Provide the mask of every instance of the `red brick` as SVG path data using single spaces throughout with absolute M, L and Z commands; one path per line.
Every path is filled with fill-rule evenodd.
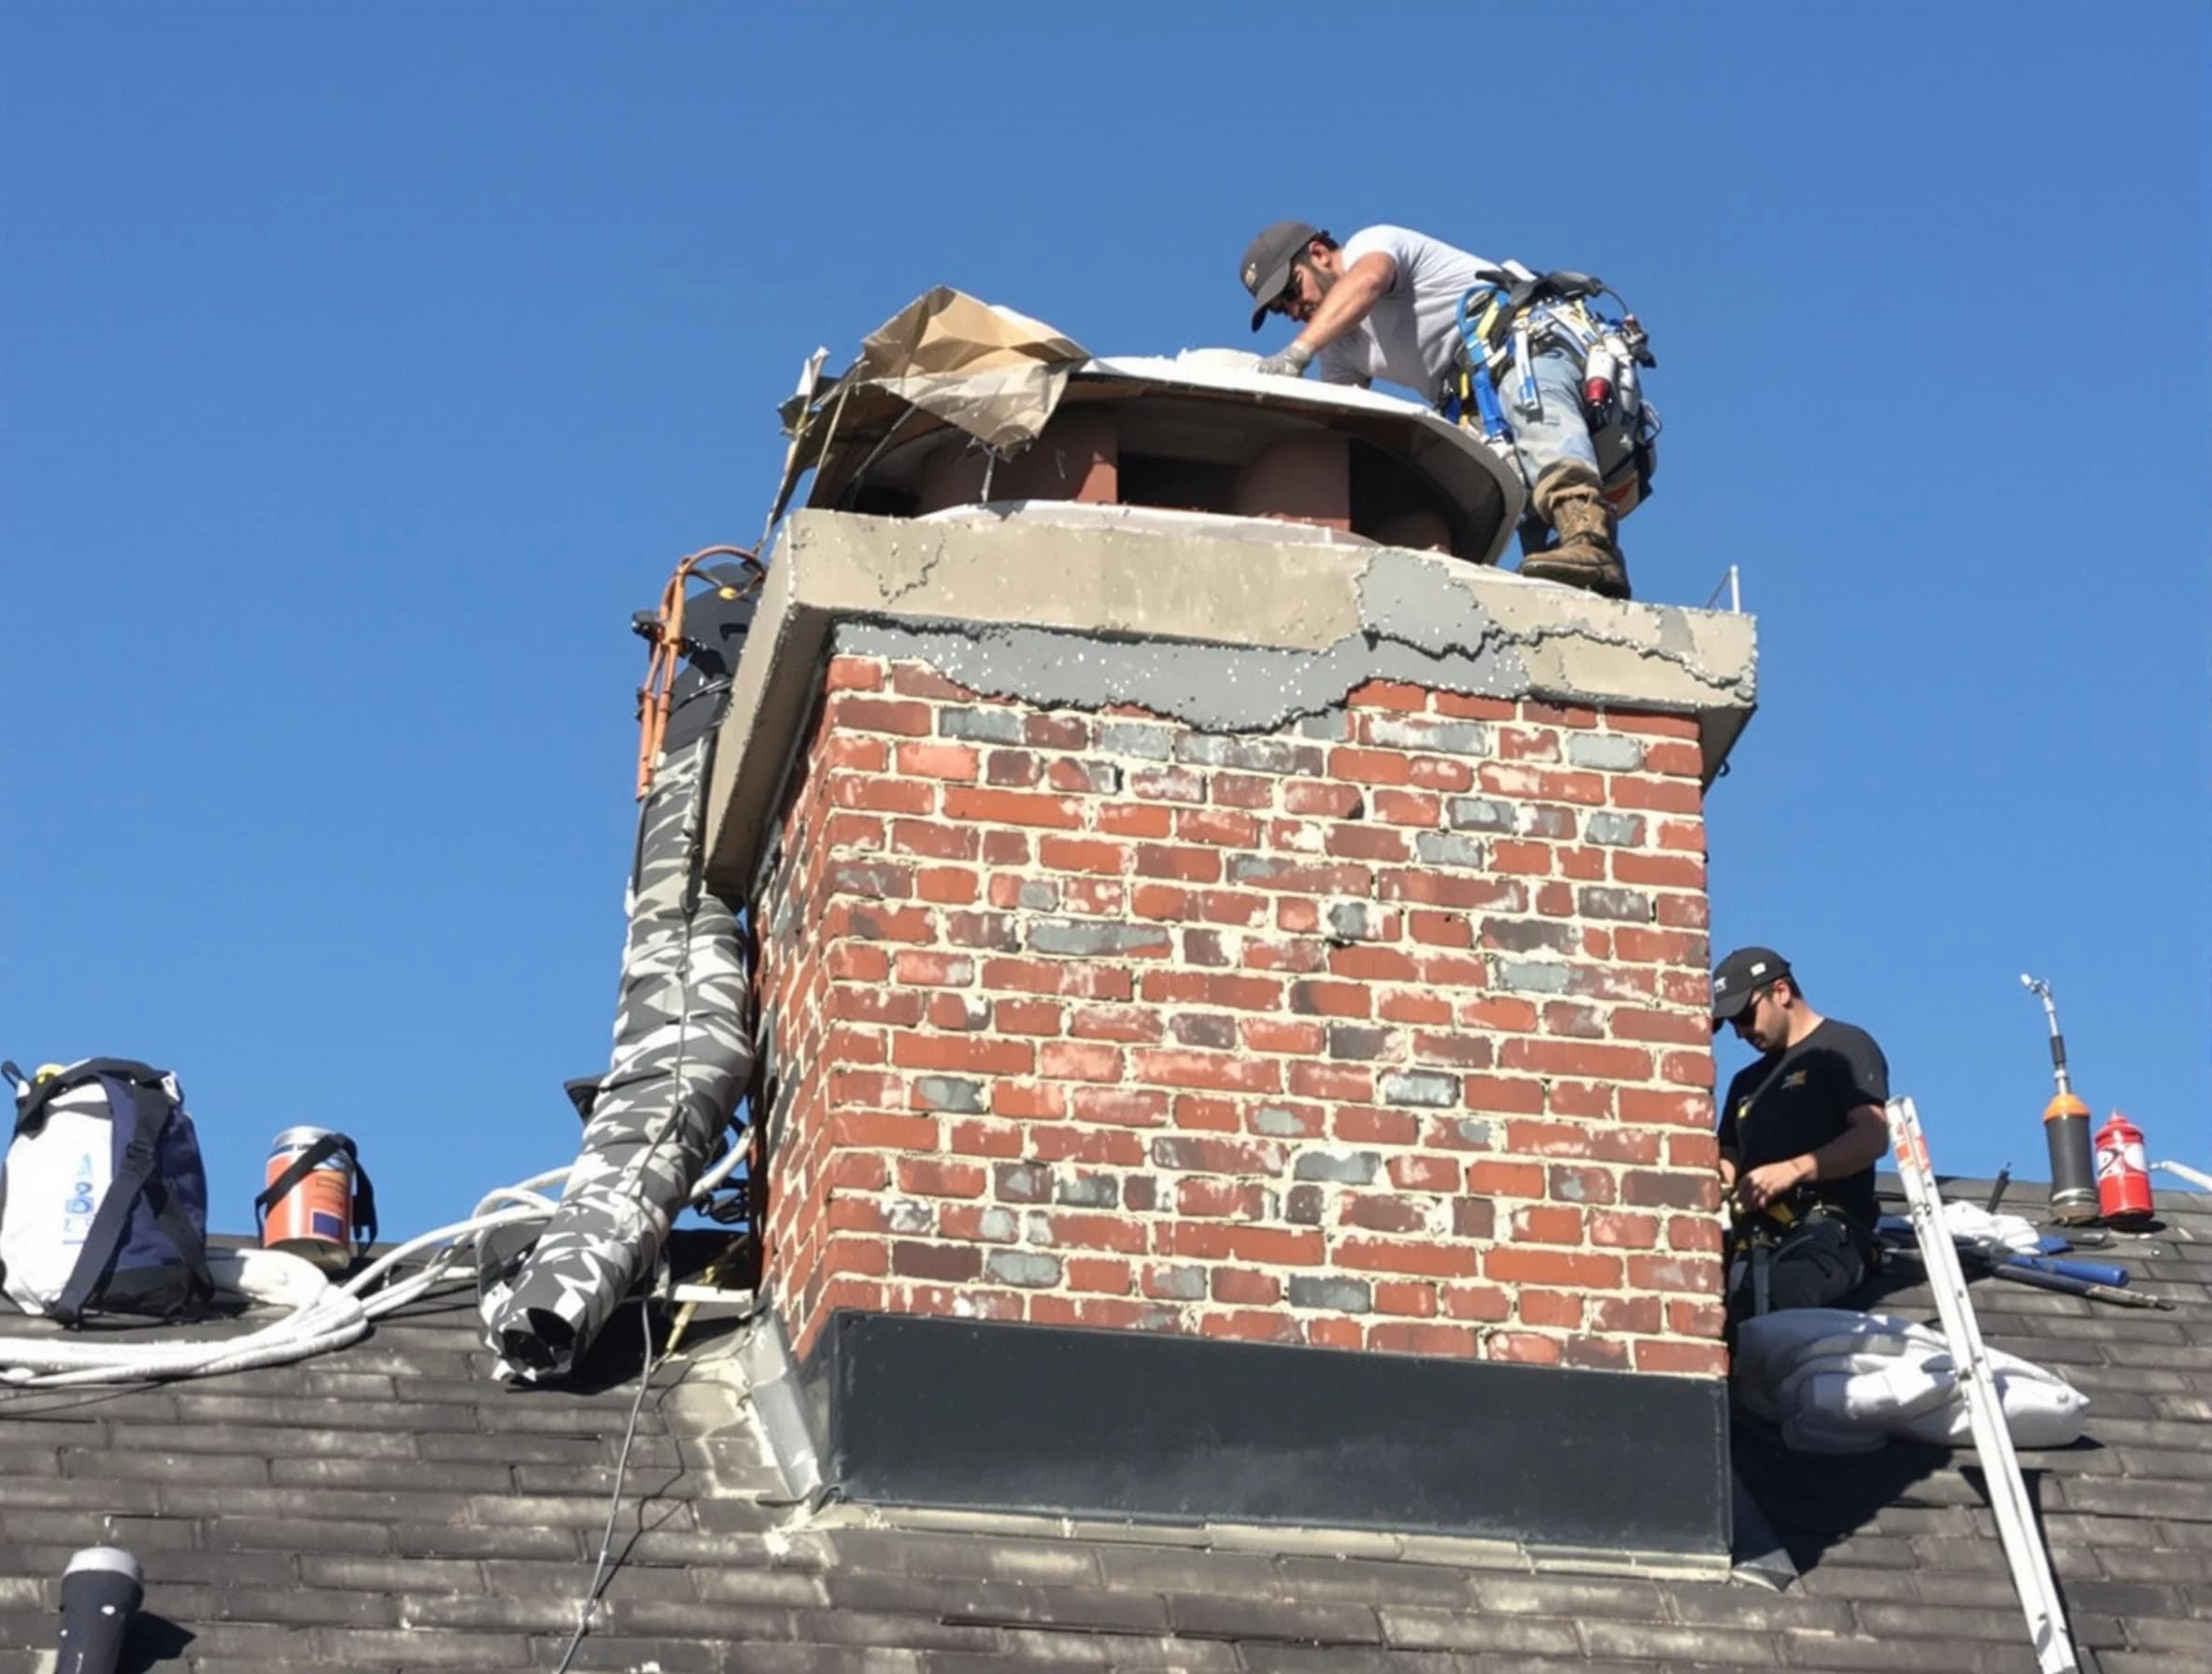
M 1441 803 L 1436 795 L 1421 792 L 1383 788 L 1375 791 L 1371 800 L 1375 816 L 1386 822 L 1397 825 L 1429 828 L 1439 825 L 1441 817 Z
M 1548 874 L 1553 866 L 1551 847 L 1545 844 L 1496 839 L 1488 844 L 1487 857 L 1492 870 L 1500 872 L 1536 875 Z
M 1407 683 L 1378 679 L 1369 679 L 1348 693 L 1345 701 L 1348 706 L 1354 708 L 1376 708 L 1418 714 L 1428 707 L 1430 695 L 1426 688 Z
M 1605 1205 L 1614 1202 L 1617 1188 L 1614 1177 L 1603 1169 L 1555 1163 L 1548 1170 L 1548 1194 L 1553 1201 L 1582 1203 L 1588 1205 Z
M 1338 1219 L 1340 1225 L 1386 1233 L 1407 1234 L 1422 1232 L 1427 1222 L 1423 1207 L 1405 1197 L 1385 1193 L 1349 1193 L 1340 1199 Z
M 1257 847 L 1260 824 L 1248 814 L 1217 809 L 1185 808 L 1176 812 L 1175 835 L 1181 842 L 1218 844 L 1242 848 Z
M 933 1036 L 901 1033 L 893 1041 L 893 1062 L 902 1068 L 934 1071 L 957 1071 L 991 1075 L 1026 1075 L 1031 1072 L 1037 1050 L 1029 1042 L 963 1036 Z
M 1659 1065 L 1661 1079 L 1674 1085 L 1709 1090 L 1714 1085 L 1715 1074 L 1713 1060 L 1709 1051 L 1701 1052 L 1674 1052 L 1664 1055 Z
M 1533 1326 L 1574 1329 L 1581 1326 L 1584 1310 L 1584 1298 L 1576 1293 L 1528 1288 L 1522 1291 L 1517 1298 L 1517 1312 L 1522 1324 Z
M 1604 1117 L 1611 1115 L 1615 1090 L 1610 1085 L 1603 1083 L 1581 1083 L 1555 1079 L 1547 1088 L 1546 1114 L 1581 1118 Z
M 1412 982 L 1418 979 L 1419 970 L 1417 963 L 1411 956 L 1396 949 L 1364 943 L 1329 949 L 1327 967 L 1332 975 L 1367 982 Z
M 1166 1125 L 1170 1109 L 1170 1095 L 1153 1089 L 1112 1089 L 1095 1086 L 1074 1088 L 1070 1102 L 1071 1117 L 1078 1122 L 1112 1124 L 1126 1127 L 1154 1127 Z
M 1141 843 L 1134 851 L 1134 873 L 1141 877 L 1170 879 L 1205 884 L 1219 883 L 1222 873 L 1222 858 L 1218 851 L 1200 847 L 1180 847 Z
M 1293 780 L 1283 786 L 1283 805 L 1286 812 L 1295 815 L 1314 815 L 1339 818 L 1356 817 L 1362 804 L 1361 793 L 1352 787 L 1328 781 Z
M 870 773 L 885 773 L 889 763 L 889 746 L 886 739 L 842 733 L 828 736 L 821 745 L 821 761 L 826 768 Z
M 1204 1314 L 1199 1321 L 1199 1334 L 1204 1337 L 1293 1344 L 1300 1340 L 1297 1323 L 1287 1314 L 1243 1310 L 1230 1312 Z
M 1675 1291 L 1697 1294 L 1719 1294 L 1723 1287 L 1723 1270 L 1718 1260 L 1701 1260 L 1693 1256 L 1674 1257 L 1631 1255 L 1627 1259 L 1628 1287 L 1639 1291 Z
M 1363 1018 L 1371 1014 L 1371 997 L 1368 988 L 1356 984 L 1308 980 L 1292 983 L 1287 999 L 1290 1010 L 1301 1015 Z
M 1583 1216 L 1581 1210 L 1564 1205 L 1533 1205 L 1515 1209 L 1511 1220 L 1511 1236 L 1516 1242 L 1572 1245 L 1579 1245 L 1583 1241 Z
M 887 980 L 890 970 L 890 953 L 883 948 L 848 942 L 829 948 L 825 963 L 830 975 L 840 980 L 874 983 Z
M 1622 1263 L 1617 1256 L 1516 1246 L 1496 1246 L 1485 1254 L 1482 1275 L 1490 1280 L 1508 1284 L 1538 1284 L 1588 1291 L 1618 1288 L 1622 1282 Z
M 1472 946 L 1474 939 L 1473 927 L 1463 915 L 1413 910 L 1407 915 L 1408 930 L 1414 940 L 1425 943 L 1465 948 Z
M 1683 1336 L 1718 1340 L 1722 1336 L 1725 1324 L 1725 1310 L 1717 1304 L 1693 1302 L 1676 1299 L 1667 1301 L 1666 1309 L 1668 1327 L 1674 1332 Z
M 1456 1192 L 1460 1185 L 1460 1164 L 1455 1156 L 1413 1154 L 1394 1156 L 1388 1159 L 1387 1171 L 1393 1185 L 1402 1192 L 1446 1194 Z
M 1611 1297 L 1594 1299 L 1591 1313 L 1592 1329 L 1627 1334 L 1657 1334 L 1662 1328 L 1662 1300 L 1656 1297 Z
M 830 659 L 826 673 L 826 688 L 832 692 L 845 690 L 872 691 L 881 689 L 884 683 L 884 666 L 874 660 L 849 656 L 839 656 Z
M 1646 1250 L 1655 1247 L 1658 1237 L 1659 1224 L 1655 1216 L 1615 1211 L 1593 1211 L 1589 1217 L 1589 1234 L 1591 1244 L 1597 1246 Z
M 984 1252 L 971 1244 L 928 1244 L 903 1240 L 891 1245 L 891 1270 L 900 1275 L 957 1283 L 980 1277 Z
M 1016 1123 L 978 1119 L 969 1119 L 951 1122 L 947 1135 L 947 1149 L 958 1155 L 1003 1158 L 1017 1157 L 1023 1153 L 1026 1130 Z
M 1212 792 L 1216 803 L 1226 807 L 1257 811 L 1267 810 L 1273 805 L 1275 781 L 1268 777 L 1218 771 L 1212 777 Z
M 1056 1085 L 1001 1080 L 994 1087 L 991 1098 L 995 1114 L 1011 1118 L 1052 1121 L 1064 1118 L 1068 1107 L 1067 1089 Z
M 842 773 L 835 775 L 828 786 L 830 799 L 837 806 L 914 815 L 929 814 L 934 809 L 937 788 L 931 782 L 857 777 Z
M 1403 786 L 1410 778 L 1410 763 L 1405 756 L 1391 752 L 1352 748 L 1336 748 L 1328 756 L 1328 771 L 1333 777 L 1363 783 Z
M 1480 1114 L 1535 1114 L 1543 1108 L 1544 1085 L 1538 1080 L 1469 1073 L 1462 1078 L 1461 1102 L 1469 1110 Z
M 841 693 L 831 699 L 828 711 L 829 725 L 834 729 L 886 733 L 908 737 L 927 737 L 932 731 L 933 716 L 929 706 L 922 702 L 874 698 Z
M 1662 1339 L 1638 1340 L 1633 1346 L 1635 1365 L 1638 1371 L 1722 1376 L 1728 1369 L 1727 1352 L 1719 1344 L 1680 1342 Z
M 1517 717 L 1521 711 L 1514 702 L 1491 697 L 1439 690 L 1432 695 L 1432 706 L 1438 715 L 1451 718 L 1510 720 Z
M 1471 788 L 1474 782 L 1473 767 L 1467 762 L 1444 758 L 1416 757 L 1411 764 L 1410 782 L 1416 787 L 1429 790 L 1461 792 Z
M 992 1025 L 1001 1032 L 1028 1035 L 1054 1035 L 1060 1032 L 1064 1018 L 1064 1010 L 1059 1004 L 1040 1000 L 1000 1000 L 992 1007 Z
M 953 702 L 967 703 L 975 702 L 976 694 L 946 678 L 926 664 L 911 661 L 902 661 L 893 665 L 891 672 L 891 688 L 902 695 Z
M 1396 830 L 1352 825 L 1343 825 L 1330 828 L 1325 839 L 1326 849 L 1331 856 L 1342 858 L 1389 862 L 1403 862 L 1411 858 L 1411 851 L 1403 835 Z
M 1117 876 L 1123 872 L 1128 853 L 1127 846 L 1122 844 L 1092 838 L 1076 838 L 1050 835 L 1040 838 L 1038 845 L 1039 861 L 1043 866 L 1058 872 L 1085 872 L 1107 876 Z
M 1468 1247 L 1418 1241 L 1347 1237 L 1338 1241 L 1332 1253 L 1336 1266 L 1352 1270 L 1428 1275 L 1435 1277 L 1473 1277 L 1477 1271 L 1477 1251 Z
M 1381 1281 L 1374 1284 L 1372 1289 L 1372 1305 L 1379 1313 L 1407 1317 L 1432 1318 L 1438 1312 L 1437 1287 L 1433 1283 L 1408 1281 Z
M 1357 1103 L 1340 1106 L 1331 1125 L 1335 1136 L 1345 1142 L 1366 1144 L 1411 1145 L 1419 1140 L 1419 1119 L 1407 1111 L 1381 1109 Z M 1365 1096 L 1364 1090 L 1354 1096 Z
M 1375 1352 L 1422 1355 L 1439 1357 L 1474 1358 L 1480 1346 L 1475 1332 L 1468 1327 L 1397 1320 L 1377 1323 L 1367 1330 L 1367 1347 Z
M 1450 1001 L 1441 996 L 1411 988 L 1386 989 L 1377 1000 L 1377 1015 L 1386 1021 L 1409 1024 L 1443 1024 L 1453 1021 L 1453 1010 Z
M 1705 889 L 1706 886 L 1706 870 L 1702 860 L 1675 855 L 1644 855 L 1620 850 L 1612 855 L 1612 875 L 1618 881 L 1630 884 L 1652 885 L 1669 888 Z
M 1700 736 L 1699 723 L 1694 716 L 1629 709 L 1609 709 L 1606 716 L 1607 726 L 1611 730 L 1633 732 L 1652 736 L 1694 740 Z
M 1609 1017 L 1614 1038 L 1699 1046 L 1709 1044 L 1712 1034 L 1707 1017 L 1623 1006 L 1613 1009 Z
M 1702 795 L 1695 784 L 1673 779 L 1649 779 L 1619 774 L 1612 780 L 1611 802 L 1618 807 L 1689 815 L 1699 814 L 1702 809 Z
M 985 1170 L 978 1164 L 937 1157 L 906 1156 L 896 1162 L 900 1190 L 921 1196 L 970 1199 L 982 1197 L 988 1182 Z
M 1244 1306 L 1269 1307 L 1279 1303 L 1282 1298 L 1281 1281 L 1269 1274 L 1231 1267 L 1217 1267 L 1211 1272 L 1211 1292 L 1212 1300 Z
M 1033 827 L 1045 827 L 1072 830 L 1083 824 L 1082 804 L 1069 798 L 970 787 L 948 787 L 943 793 L 943 814 L 950 819 Z
M 846 1110 L 836 1113 L 831 1118 L 830 1143 L 842 1147 L 915 1151 L 936 1151 L 938 1128 L 934 1118 Z
M 894 751 L 894 759 L 898 773 L 913 776 L 972 783 L 978 775 L 978 758 L 975 750 L 964 745 L 934 743 L 901 743 Z
M 1122 802 L 1103 802 L 1097 807 L 1096 827 L 1102 833 L 1135 838 L 1165 838 L 1171 830 L 1171 813 L 1167 807 Z
M 1142 1043 L 1157 1043 L 1163 1036 L 1163 1024 L 1158 1013 L 1136 1006 L 1088 1006 L 1076 1008 L 1067 1018 L 1067 1033 L 1079 1039 Z
M 1321 1025 L 1300 1021 L 1246 1017 L 1239 1020 L 1239 1033 L 1243 1045 L 1251 1051 L 1272 1054 L 1312 1056 L 1324 1051 L 1326 1036 Z
M 1652 1072 L 1652 1055 L 1637 1048 L 1550 1040 L 1517 1036 L 1502 1043 L 1498 1056 L 1500 1068 L 1531 1071 L 1545 1074 L 1634 1082 L 1649 1079 Z
M 1037 1072 L 1046 1078 L 1109 1084 L 1120 1081 L 1123 1071 L 1123 1054 L 1117 1046 L 1084 1042 L 1048 1042 L 1038 1051 Z
M 965 905 L 974 901 L 978 895 L 978 882 L 974 872 L 960 868 L 936 867 L 917 869 L 915 879 L 915 893 L 922 900 L 940 904 Z
M 1444 1313 L 1455 1319 L 1498 1322 L 1510 1317 L 1513 1293 L 1488 1284 L 1446 1284 L 1440 1288 Z
M 1723 1250 L 1724 1241 L 1723 1231 L 1717 1220 L 1708 1217 L 1674 1216 L 1667 1221 L 1667 1246 L 1673 1250 L 1718 1255 Z
M 1225 1091 L 1267 1092 L 1280 1090 L 1281 1068 L 1272 1060 L 1245 1058 L 1228 1053 L 1207 1053 L 1140 1048 L 1131 1052 L 1132 1071 L 1135 1080 L 1154 1085 L 1209 1088 Z
M 1105 1256 L 1071 1256 L 1066 1261 L 1065 1270 L 1068 1285 L 1073 1290 L 1126 1297 L 1131 1289 L 1135 1279 L 1129 1261 Z

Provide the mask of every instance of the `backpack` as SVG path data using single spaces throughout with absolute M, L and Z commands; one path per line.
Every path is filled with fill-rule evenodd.
M 205 1315 L 214 1289 L 206 1256 L 206 1180 L 195 1130 L 174 1075 L 133 1060 L 93 1057 L 27 1081 L 12 1062 L 0 1065 L 15 1089 L 18 1115 L 0 1177 L 0 1286 L 21 1310 L 74 1326 L 88 1310 L 196 1319 Z

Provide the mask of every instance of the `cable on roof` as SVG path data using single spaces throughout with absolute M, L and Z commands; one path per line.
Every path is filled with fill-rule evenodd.
M 643 1404 L 655 1367 L 649 1299 L 642 1297 L 639 1303 L 643 1340 L 643 1358 L 637 1393 L 632 1403 L 616 1468 L 608 1512 L 593 1576 L 580 1603 L 577 1624 L 553 1674 L 566 1674 L 589 1629 L 602 1594 L 620 1564 L 613 1555 L 614 1535 L 620 1510 L 624 1482 Z

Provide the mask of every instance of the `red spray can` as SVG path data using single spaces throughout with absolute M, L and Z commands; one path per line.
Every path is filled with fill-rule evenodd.
M 2107 1222 L 2125 1223 L 2148 1219 L 2153 1214 L 2153 1199 L 2143 1133 L 2120 1113 L 2115 1110 L 2096 1135 L 2094 1145 L 2100 1213 Z

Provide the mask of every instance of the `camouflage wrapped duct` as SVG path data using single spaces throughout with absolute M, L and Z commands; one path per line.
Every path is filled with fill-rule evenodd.
M 700 655 L 678 688 L 678 708 L 641 814 L 612 1058 L 591 1104 L 582 1144 L 558 1208 L 512 1271 L 485 1274 L 479 1310 L 502 1375 L 527 1383 L 556 1381 L 571 1372 L 624 1297 L 656 1266 L 670 1227 L 711 1159 L 750 1080 L 753 1064 L 746 958 L 734 909 L 698 882 L 713 731 L 728 695 L 728 668 Z M 745 622 L 739 619 L 724 636 L 730 663 Z

